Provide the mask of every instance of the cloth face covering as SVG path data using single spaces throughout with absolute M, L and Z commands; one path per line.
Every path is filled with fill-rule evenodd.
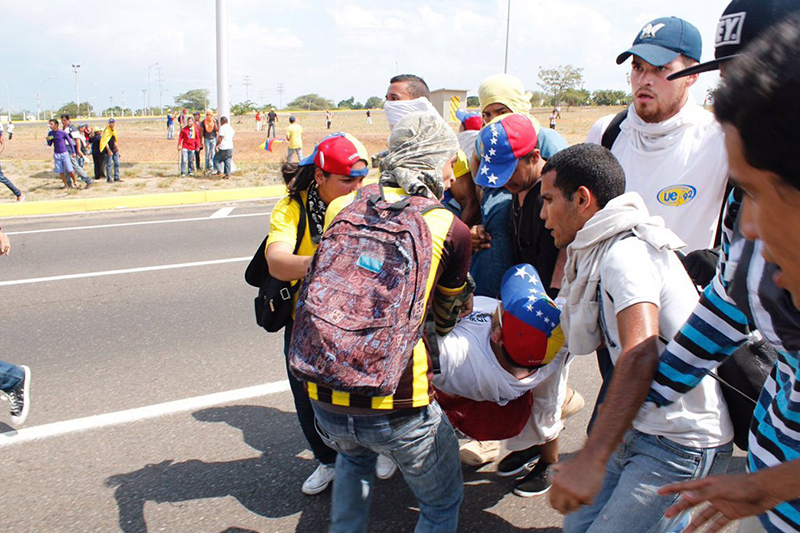
M 436 110 L 425 96 L 413 100 L 386 101 L 384 104 L 384 109 L 390 129 L 394 129 L 395 125 L 404 117 L 411 113 L 418 112 L 424 112 L 436 114 Z

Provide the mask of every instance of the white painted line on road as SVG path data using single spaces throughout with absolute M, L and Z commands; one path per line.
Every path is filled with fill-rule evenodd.
M 123 223 L 82 226 L 23 231 L 11 232 L 6 232 L 7 235 L 21 235 L 55 232 L 85 230 L 146 225 L 165 224 L 186 222 L 205 221 L 212 220 L 214 216 L 210 216 L 203 217 L 167 220 L 146 221 Z M 228 219 L 271 215 L 271 210 L 270 212 L 240 214 L 224 217 Z
M 113 275 L 126 274 L 193 267 L 214 265 L 238 262 L 251 261 L 251 257 L 234 258 L 185 263 L 144 267 L 94 272 L 54 276 L 5 281 L 0 282 L 0 286 L 7 286 L 46 282 L 86 278 Z
M 0 447 L 95 429 L 120 425 L 213 406 L 220 404 L 249 399 L 284 392 L 290 389 L 288 380 L 275 382 L 229 391 L 169 402 L 138 408 L 26 428 L 15 431 L 0 433 Z
M 224 207 L 226 208 L 221 208 L 210 216 L 209 218 L 224 218 L 231 214 L 235 209 L 235 207 Z

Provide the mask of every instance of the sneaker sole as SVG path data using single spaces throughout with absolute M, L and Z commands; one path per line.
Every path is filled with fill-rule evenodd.
M 12 416 L 11 419 L 12 425 L 16 427 L 23 425 L 27 419 L 30 409 L 31 379 L 31 372 L 29 367 L 25 365 L 21 365 L 24 374 L 23 381 L 23 408 L 21 413 L 18 417 Z
M 517 475 L 525 470 L 531 470 L 535 465 L 539 461 L 540 455 L 533 458 L 526 463 L 522 465 L 518 468 L 512 471 L 504 471 L 498 470 L 497 475 L 501 477 L 509 477 Z
M 523 498 L 528 498 L 547 493 L 550 490 L 551 486 L 549 486 L 543 490 L 535 492 L 533 491 L 527 491 L 523 489 L 515 488 L 513 492 L 516 495 Z

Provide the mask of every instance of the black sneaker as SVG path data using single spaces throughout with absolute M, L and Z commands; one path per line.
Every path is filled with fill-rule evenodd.
M 21 368 L 24 373 L 22 381 L 14 388 L 6 392 L 11 405 L 10 410 L 12 425 L 16 427 L 22 425 L 26 421 L 30 408 L 30 392 L 31 372 L 28 366 L 22 365 Z
M 533 446 L 527 449 L 513 452 L 502 459 L 498 465 L 497 474 L 504 477 L 509 476 L 513 476 L 521 472 L 527 468 L 531 468 L 541 455 L 539 446 Z
M 513 492 L 515 495 L 526 498 L 546 493 L 550 489 L 552 484 L 549 473 L 549 464 L 540 460 L 530 472 L 517 483 Z

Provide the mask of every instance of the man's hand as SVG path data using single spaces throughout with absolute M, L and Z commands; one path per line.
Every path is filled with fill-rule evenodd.
M 550 505 L 561 514 L 566 514 L 576 511 L 582 506 L 591 504 L 601 489 L 606 473 L 606 465 L 593 457 L 589 457 L 586 453 L 579 453 L 575 458 L 552 466 L 553 478 L 552 488 L 549 493 Z
M 472 252 L 473 254 L 483 249 L 487 249 L 491 248 L 491 236 L 485 229 L 483 225 L 475 225 L 470 230 L 472 238 Z
M 769 483 L 760 482 L 769 476 L 769 469 L 753 474 L 713 476 L 696 480 L 666 485 L 658 490 L 661 495 L 680 493 L 681 499 L 664 513 L 671 518 L 683 511 L 705 502 L 711 503 L 706 508 L 695 514 L 689 526 L 683 532 L 692 533 L 708 522 L 707 533 L 712 533 L 722 530 L 730 521 L 761 514 L 779 504 L 782 500 L 771 493 Z
M 10 247 L 11 247 L 9 238 L 0 230 L 0 256 L 6 255 L 10 255 Z

